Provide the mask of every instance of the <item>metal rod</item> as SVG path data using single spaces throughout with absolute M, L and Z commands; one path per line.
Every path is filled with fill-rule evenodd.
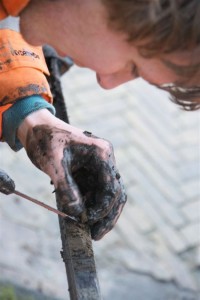
M 87 223 L 77 222 L 72 222 L 68 219 L 59 218 L 60 228 L 63 250 L 62 248 L 61 255 L 65 264 L 68 282 L 68 288 L 70 296 L 70 300 L 102 300 L 101 296 L 98 278 L 96 268 L 89 225 Z M 65 101 L 62 90 L 60 79 L 59 60 L 55 58 L 45 55 L 47 64 L 50 72 L 50 77 L 48 77 L 52 93 L 53 93 L 54 103 L 57 112 L 56 116 L 67 123 L 69 123 Z M 56 196 L 57 206 L 59 210 L 63 210 L 63 203 L 57 194 Z M 65 113 L 63 116 L 63 110 Z
M 23 198 L 32 202 L 49 210 L 50 211 L 54 212 L 55 213 L 60 216 L 65 217 L 63 218 L 68 218 L 72 220 L 77 221 L 77 219 L 62 212 L 42 202 L 27 195 L 20 192 L 16 190 L 13 193 Z

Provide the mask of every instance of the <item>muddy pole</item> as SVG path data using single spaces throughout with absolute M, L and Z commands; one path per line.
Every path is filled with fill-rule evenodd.
M 86 222 L 78 222 L 64 218 L 59 216 L 59 220 L 62 243 L 61 255 L 65 264 L 68 282 L 68 287 L 71 300 L 98 300 L 102 299 L 100 293 L 99 283 L 95 263 L 91 237 L 90 233 L 90 229 L 86 221 L 86 217 L 82 215 L 82 219 Z M 50 76 L 48 79 L 54 99 L 54 105 L 56 108 L 56 116 L 69 124 L 69 121 L 61 86 L 60 77 L 62 73 L 70 68 L 70 63 L 58 58 L 53 49 L 47 46 L 44 50 L 46 61 L 50 72 Z M 56 199 L 58 210 L 63 211 L 62 203 L 57 195 Z
M 63 250 L 61 251 L 61 255 L 65 263 L 68 280 L 68 284 L 70 296 L 70 299 L 75 300 L 97 300 L 101 299 L 99 286 L 95 264 L 89 227 L 85 224 L 76 223 L 73 221 L 59 217 Z

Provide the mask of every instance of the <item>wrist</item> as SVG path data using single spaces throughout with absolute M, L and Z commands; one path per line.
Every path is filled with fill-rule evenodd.
M 46 109 L 42 109 L 40 110 L 32 113 L 25 118 L 18 128 L 17 132 L 17 136 L 21 143 L 25 148 L 26 150 L 26 142 L 28 133 L 36 126 L 41 125 L 47 125 L 53 128 L 57 128 L 67 132 L 71 134 L 72 139 L 74 140 L 88 144 L 88 145 L 94 143 L 94 139 L 90 138 L 84 134 L 82 129 L 73 126 L 59 119 L 53 115 Z M 104 140 L 98 139 L 97 141 L 95 137 L 96 142 L 100 143 L 100 140 L 104 145 Z
M 78 135 L 82 134 L 82 130 L 72 126 L 67 123 L 64 122 L 56 117 L 47 109 L 41 109 L 39 110 L 34 112 L 30 114 L 23 120 L 18 128 L 17 132 L 17 136 L 20 141 L 25 148 L 26 146 L 26 141 L 27 135 L 30 130 L 36 126 L 41 125 L 47 125 L 52 127 L 59 128 Z
M 21 142 L 18 138 L 17 133 L 18 129 L 27 117 L 35 112 L 42 110 L 46 110 L 50 112 L 48 113 L 54 115 L 55 111 L 55 108 L 49 103 L 40 96 L 38 95 L 31 95 L 33 96 L 23 98 L 19 100 L 18 100 L 7 110 L 3 113 L 2 124 L 2 132 L 3 140 L 6 141 L 11 148 L 16 151 L 20 150 L 23 146 Z
M 23 120 L 18 128 L 17 132 L 17 136 L 21 143 L 24 147 L 26 146 L 26 142 L 27 134 L 29 131 L 30 130 L 37 125 L 49 124 L 49 125 L 53 124 L 55 119 L 56 119 L 52 113 L 50 113 L 48 109 L 41 109 L 39 110 L 34 112 L 30 114 Z

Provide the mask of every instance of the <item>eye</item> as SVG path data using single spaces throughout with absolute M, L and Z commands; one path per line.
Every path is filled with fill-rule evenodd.
M 134 64 L 132 64 L 131 73 L 132 74 L 134 78 L 139 77 L 139 74 L 137 66 Z

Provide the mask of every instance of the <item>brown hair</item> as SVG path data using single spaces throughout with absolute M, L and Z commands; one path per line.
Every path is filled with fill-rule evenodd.
M 180 53 L 181 52 L 187 51 L 191 52 L 191 62 L 188 66 L 188 73 L 187 70 L 187 66 L 184 66 L 184 83 L 193 76 L 200 76 L 200 66 L 199 62 L 200 56 L 200 0 L 101 0 L 107 9 L 109 17 L 109 25 L 113 29 L 126 33 L 128 42 L 137 46 L 139 51 L 142 56 L 147 57 L 160 56 L 174 52 Z M 199 108 L 200 103 L 197 99 L 200 95 L 200 89 L 195 88 L 195 92 L 191 93 L 191 90 L 188 94 L 188 98 L 190 95 L 191 109 L 189 106 L 189 101 L 185 100 L 187 94 L 184 91 L 184 100 L 181 104 L 181 99 L 174 99 L 172 100 L 188 110 L 193 110 Z M 185 102 L 187 102 L 187 107 L 185 107 Z

